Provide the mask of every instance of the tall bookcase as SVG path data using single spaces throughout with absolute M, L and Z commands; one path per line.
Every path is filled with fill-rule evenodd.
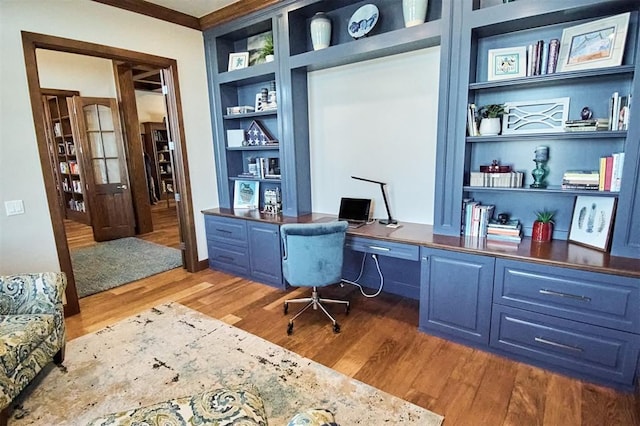
M 496 136 L 467 136 L 467 104 L 474 103 L 478 106 L 508 102 L 544 100 L 569 97 L 569 119 L 579 119 L 582 107 L 589 106 L 596 117 L 608 117 L 608 103 L 612 93 L 630 94 L 635 101 L 640 95 L 638 49 L 640 42 L 638 28 L 639 7 L 636 1 L 596 0 L 567 0 L 562 2 L 539 0 L 522 0 L 483 8 L 480 2 L 456 3 L 452 21 L 461 30 L 452 37 L 452 62 L 448 96 L 449 108 L 440 110 L 440 121 L 449 125 L 439 130 L 435 231 L 441 234 L 459 235 L 463 199 L 471 198 L 484 204 L 494 204 L 498 212 L 504 211 L 521 220 L 526 235 L 530 235 L 536 210 L 556 210 L 553 239 L 567 240 L 569 232 L 575 198 L 580 195 L 613 197 L 617 199 L 617 213 L 614 220 L 612 254 L 636 258 L 640 256 L 640 222 L 631 212 L 640 210 L 640 200 L 637 195 L 640 128 L 640 120 L 631 119 L 628 131 L 539 133 L 515 133 Z M 563 29 L 626 12 L 631 12 L 622 65 L 613 67 L 564 72 L 494 81 L 488 79 L 488 50 L 525 46 L 540 40 L 561 39 Z M 598 170 L 600 157 L 609 156 L 614 152 L 625 152 L 621 192 L 607 192 L 561 189 L 563 172 L 570 169 Z M 469 186 L 470 173 L 495 160 L 525 173 L 525 185 L 520 188 L 486 188 Z M 549 146 L 547 189 L 531 189 L 534 151 L 538 145 Z
M 88 197 L 85 191 L 84 177 L 82 164 L 82 153 L 74 138 L 70 115 L 66 100 L 79 92 L 68 91 L 48 90 L 44 89 L 43 93 L 49 148 L 60 201 L 66 218 L 90 225 L 90 217 L 88 213 Z
M 151 171 L 156 187 L 156 192 L 159 196 L 159 200 L 166 200 L 169 204 L 169 200 L 173 198 L 175 190 L 172 158 L 170 149 L 168 136 L 165 124 L 161 122 L 146 122 L 142 124 L 144 128 L 145 149 L 146 153 L 151 157 L 152 164 Z
M 278 157 L 281 170 L 281 180 L 259 179 L 261 191 L 278 186 L 282 192 L 283 216 L 300 216 L 311 212 L 311 198 L 307 80 L 308 72 L 382 57 L 438 45 L 441 41 L 441 34 L 448 29 L 448 22 L 441 22 L 442 10 L 449 7 L 448 0 L 430 0 L 426 23 L 410 28 L 404 28 L 401 0 L 349 1 L 287 0 L 251 15 L 204 32 L 211 107 L 215 138 L 214 145 L 220 208 L 233 207 L 233 192 L 236 179 L 248 179 L 238 175 L 247 172 L 250 157 Z M 228 71 L 229 54 L 250 50 L 252 37 L 271 31 L 275 48 L 275 62 L 253 64 L 246 68 Z M 230 147 L 227 140 L 228 130 L 246 130 L 253 120 L 260 121 L 279 142 L 277 146 L 250 146 Z M 375 3 L 382 17 L 368 36 L 355 41 L 348 33 L 347 28 L 349 19 L 357 9 L 368 3 Z M 311 18 L 319 11 L 325 12 L 333 24 L 331 44 L 327 49 L 313 51 L 309 28 Z M 278 110 L 229 115 L 226 108 L 236 106 L 255 106 L 255 95 L 275 81 Z M 261 193 L 260 208 L 264 204 Z

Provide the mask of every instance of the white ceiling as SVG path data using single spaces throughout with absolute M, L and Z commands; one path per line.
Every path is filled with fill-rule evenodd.
M 145 0 L 149 2 L 199 18 L 212 12 L 223 8 L 240 0 Z

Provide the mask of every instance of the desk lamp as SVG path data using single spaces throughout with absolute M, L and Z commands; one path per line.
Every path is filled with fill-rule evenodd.
M 382 194 L 386 209 L 388 215 L 388 219 L 379 219 L 378 222 L 383 225 L 396 224 L 398 223 L 397 220 L 394 220 L 391 215 L 387 199 L 385 188 L 386 183 L 368 179 L 354 176 L 350 177 L 357 180 L 359 180 L 379 184 L 381 189 Z

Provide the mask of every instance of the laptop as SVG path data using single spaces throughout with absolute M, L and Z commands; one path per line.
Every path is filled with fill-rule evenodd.
M 357 228 L 366 224 L 371 218 L 373 212 L 371 208 L 372 203 L 372 199 L 350 198 L 343 197 L 341 199 L 338 217 L 339 220 L 344 220 L 348 222 L 350 228 Z

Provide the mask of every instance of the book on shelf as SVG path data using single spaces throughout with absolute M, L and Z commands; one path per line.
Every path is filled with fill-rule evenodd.
M 609 101 L 609 117 L 610 123 L 609 130 L 616 131 L 624 131 L 628 130 L 629 121 L 631 110 L 631 94 L 624 96 L 620 95 L 619 92 L 614 92 Z
M 549 41 L 547 71 L 547 74 L 551 74 L 556 72 L 559 53 L 560 47 L 560 39 L 552 39 Z
M 527 46 L 527 61 L 526 76 L 532 76 L 556 73 L 560 43 L 560 39 L 552 39 L 548 41 L 539 40 Z
M 612 169 L 611 192 L 619 192 L 621 188 L 622 177 L 624 161 L 625 154 L 624 152 L 612 153 Z
M 466 211 L 464 229 L 464 236 L 481 237 L 485 237 L 487 232 L 487 226 L 490 219 L 492 218 L 495 207 L 494 205 L 483 205 L 476 201 L 471 201 L 466 204 Z
M 467 130 L 469 136 L 479 136 L 477 121 L 477 109 L 475 103 L 469 103 L 467 111 Z
M 576 120 L 567 120 L 564 125 L 564 131 L 601 131 L 610 129 L 610 119 L 606 118 L 597 118 L 599 119 Z
M 522 226 L 521 225 L 518 219 L 511 219 L 506 221 L 508 222 L 504 223 L 503 223 L 495 219 L 491 219 L 489 222 L 488 226 L 491 228 L 513 229 L 518 229 Z
M 486 237 L 487 241 L 493 240 L 496 241 L 503 241 L 507 242 L 520 243 L 522 239 L 522 235 L 513 235 L 491 234 L 487 234 Z

